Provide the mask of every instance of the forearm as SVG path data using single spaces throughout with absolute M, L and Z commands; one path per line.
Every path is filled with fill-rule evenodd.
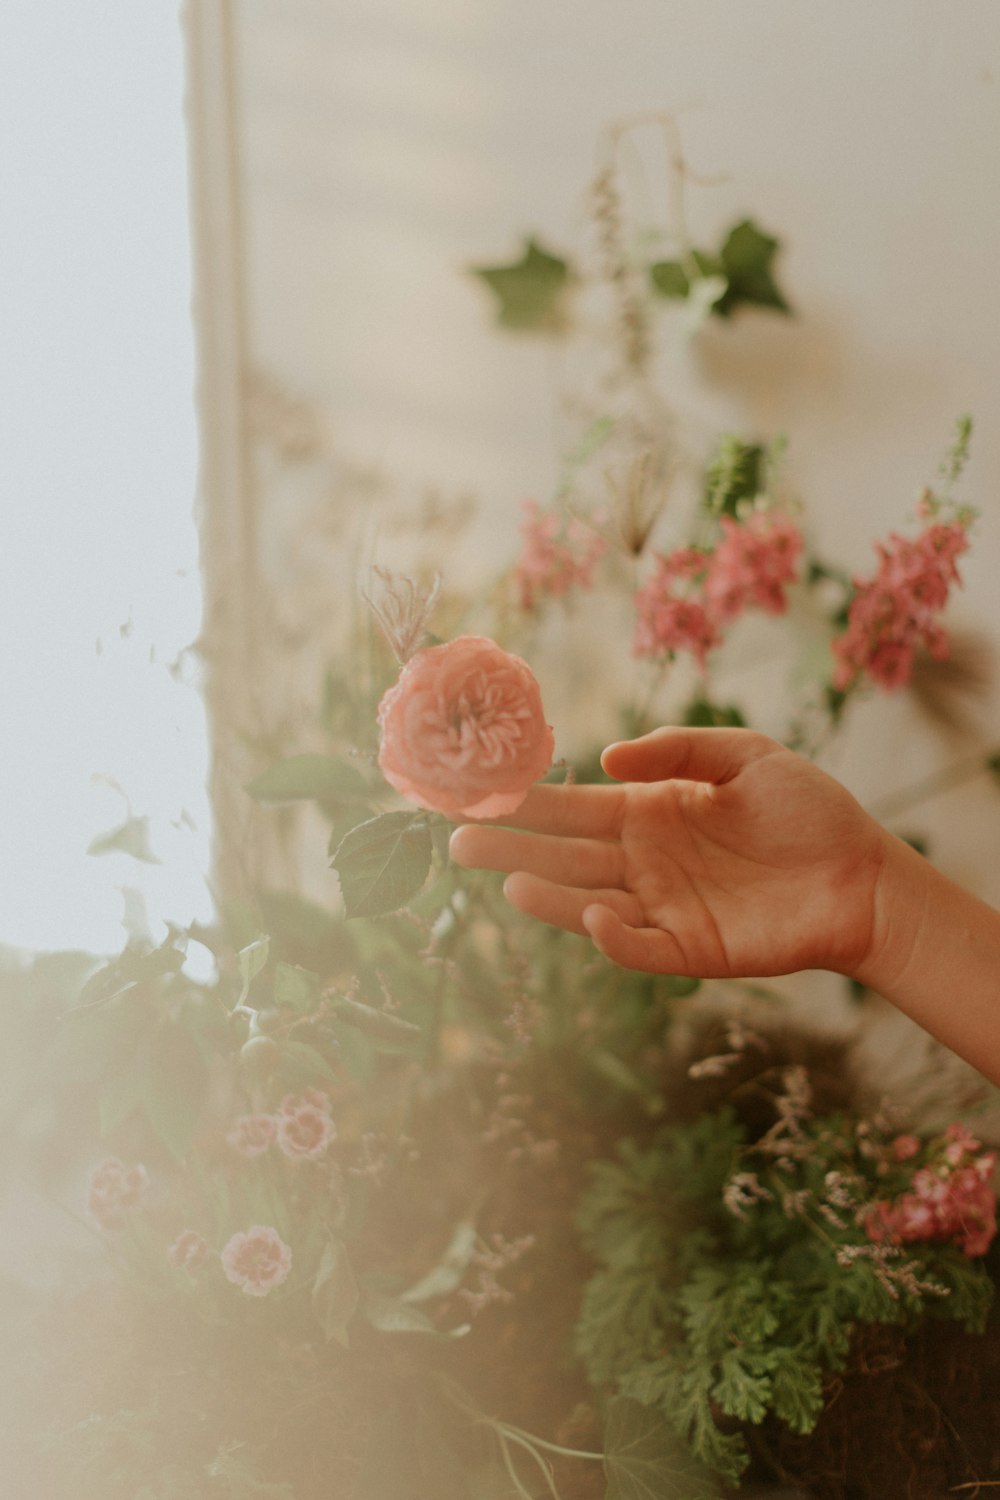
M 996 1083 L 1000 1084 L 1000 913 L 947 878 L 902 841 L 886 833 L 883 867 L 876 892 L 873 937 L 867 957 L 852 976 L 887 998 L 938 1039 Z

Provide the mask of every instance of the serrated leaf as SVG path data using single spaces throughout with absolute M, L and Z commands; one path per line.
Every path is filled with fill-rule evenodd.
M 722 1493 L 717 1478 L 690 1454 L 678 1434 L 655 1412 L 628 1398 L 618 1397 L 608 1403 L 604 1442 L 607 1485 L 604 1500 L 714 1500 Z
M 346 914 L 350 917 L 382 915 L 396 910 L 421 889 L 430 867 L 432 851 L 431 835 L 425 818 L 406 812 L 391 812 L 362 823 L 347 833 L 334 854 L 332 864 L 340 879 Z
M 521 331 L 557 331 L 563 321 L 561 305 L 570 277 L 569 265 L 565 260 L 543 249 L 534 238 L 527 238 L 521 259 L 504 266 L 490 267 L 470 267 L 471 273 L 485 282 L 497 298 L 497 320 L 500 326 Z
M 334 1340 L 348 1347 L 347 1327 L 359 1304 L 360 1292 L 346 1248 L 340 1241 L 331 1241 L 324 1247 L 311 1295 L 312 1308 L 327 1341 Z
M 355 768 L 335 757 L 318 754 L 301 754 L 281 760 L 264 771 L 246 786 L 246 792 L 258 802 L 272 804 L 303 800 L 315 801 L 324 806 L 338 808 L 365 801 L 372 794 L 367 783 Z
M 87 855 L 94 856 L 120 852 L 142 862 L 158 865 L 162 862 L 154 853 L 151 846 L 149 817 L 128 817 L 120 826 L 94 838 L 88 846 Z

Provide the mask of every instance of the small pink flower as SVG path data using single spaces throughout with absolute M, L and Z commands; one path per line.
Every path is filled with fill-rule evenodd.
M 535 501 L 526 501 L 523 506 L 524 518 L 520 526 L 522 549 L 513 573 L 521 608 L 532 611 L 543 597 L 564 597 L 575 587 L 591 588 L 597 562 L 607 549 L 607 543 L 602 537 L 578 519 L 566 520 L 558 514 L 543 512 Z
M 964 524 L 954 522 L 929 524 L 915 541 L 893 533 L 888 542 L 878 544 L 879 565 L 872 579 L 856 579 L 845 632 L 832 643 L 837 663 L 833 684 L 842 691 L 849 688 L 864 674 L 889 691 L 908 683 L 919 647 L 940 660 L 948 656 L 948 637 L 936 618 L 947 604 L 952 585 L 960 582 L 956 561 L 969 546 Z
M 546 723 L 538 684 L 526 663 L 485 637 L 464 636 L 417 652 L 404 667 L 396 684 L 383 695 L 378 712 L 381 740 L 378 762 L 387 781 L 412 803 L 454 818 L 494 818 L 510 814 L 520 805 L 532 785 L 550 768 L 554 747 L 552 730 Z
M 237 1232 L 228 1240 L 221 1253 L 221 1261 L 225 1277 L 249 1296 L 263 1297 L 286 1280 L 291 1269 L 292 1253 L 272 1226 L 255 1225 L 244 1232 Z
M 242 1156 L 251 1159 L 261 1156 L 276 1139 L 276 1125 L 273 1117 L 263 1114 L 248 1114 L 239 1117 L 235 1122 L 233 1128 L 226 1136 L 227 1143 Z
M 688 650 L 702 667 L 709 652 L 723 643 L 723 629 L 750 607 L 777 614 L 786 609 L 786 587 L 794 580 L 804 540 L 790 518 L 774 511 L 757 511 L 741 522 L 725 515 L 720 522 L 721 538 L 713 552 L 685 546 L 655 559 L 652 575 L 635 596 L 637 619 L 633 648 L 636 655 L 671 655 L 680 650 Z
M 895 1160 L 900 1162 L 910 1159 L 919 1153 L 921 1146 L 920 1140 L 912 1134 L 901 1134 L 895 1138 L 892 1144 L 892 1150 Z
M 144 1166 L 138 1164 L 127 1169 L 118 1158 L 109 1157 L 95 1167 L 90 1178 L 88 1192 L 88 1209 L 103 1229 L 112 1229 L 120 1226 L 127 1215 L 141 1206 L 148 1188 L 148 1174 Z
M 322 1156 L 337 1132 L 329 1113 L 327 1096 L 309 1090 L 309 1096 L 287 1096 L 282 1102 L 277 1120 L 277 1143 L 281 1151 L 290 1158 L 315 1160 Z M 317 1097 L 324 1099 L 324 1107 L 319 1107 L 313 1100 Z
M 187 1230 L 182 1232 L 168 1249 L 167 1256 L 169 1263 L 174 1267 L 193 1274 L 203 1267 L 209 1259 L 210 1251 L 206 1242 L 200 1234 L 193 1230 Z

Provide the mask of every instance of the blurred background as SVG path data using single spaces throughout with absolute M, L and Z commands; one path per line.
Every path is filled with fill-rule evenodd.
M 256 823 L 241 784 L 281 749 L 313 749 L 320 671 L 358 577 L 373 559 L 402 564 L 419 549 L 429 505 L 447 520 L 474 496 L 484 517 L 441 564 L 464 582 L 514 550 L 517 507 L 526 496 L 547 500 L 559 474 L 566 423 L 554 393 L 578 354 L 543 339 L 494 334 L 488 294 L 466 268 L 515 260 L 524 234 L 566 252 L 585 230 L 598 143 L 608 123 L 651 109 L 674 114 L 692 175 L 685 208 L 695 242 L 710 242 L 747 213 L 781 239 L 780 281 L 798 316 L 712 320 L 663 370 L 667 393 L 700 460 L 720 432 L 789 437 L 788 484 L 805 499 L 814 541 L 851 571 L 869 567 L 873 538 L 903 524 L 963 410 L 978 420 L 965 494 L 983 510 L 955 619 L 996 637 L 1000 445 L 994 420 L 1000 371 L 992 281 L 1000 227 L 1000 15 L 990 0 L 884 0 L 880 6 L 761 0 L 750 9 L 719 0 L 503 1 L 190 0 L 184 7 L 9 2 L 2 59 L 4 545 L 0 553 L 4 868 L 0 942 L 19 948 L 117 948 L 123 923 L 206 920 L 215 894 L 258 876 L 295 882 L 297 856 Z M 912 732 L 911 705 L 879 702 L 877 738 L 860 710 L 837 769 L 863 796 L 932 772 L 941 747 Z M 970 787 L 939 798 L 926 812 L 943 866 L 1000 900 L 995 838 Z M 635 181 L 640 211 L 665 212 L 668 184 L 654 157 Z

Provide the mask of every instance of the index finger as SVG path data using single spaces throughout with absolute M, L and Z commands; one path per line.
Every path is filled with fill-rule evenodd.
M 573 785 L 537 785 L 530 790 L 525 799 L 515 811 L 504 818 L 483 821 L 543 833 L 613 840 L 619 836 L 624 816 L 625 804 L 625 790 L 621 786 Z

